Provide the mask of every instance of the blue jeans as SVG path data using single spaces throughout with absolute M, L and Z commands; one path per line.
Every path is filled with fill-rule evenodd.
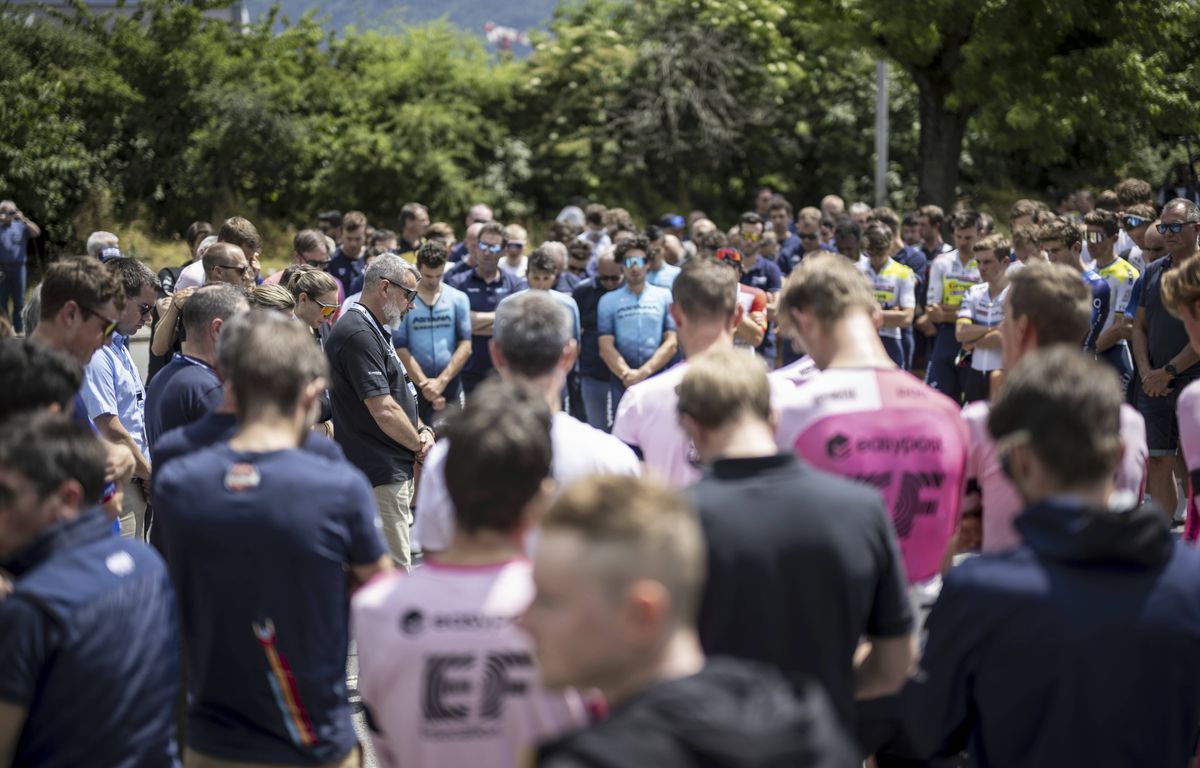
M 879 336 L 885 350 L 894 363 L 901 369 L 906 369 L 905 360 L 905 353 L 902 339 L 897 339 L 885 336 Z
M 593 427 L 608 432 L 611 427 L 608 403 L 609 397 L 609 380 L 595 378 L 581 374 L 579 378 L 581 387 L 583 406 L 585 411 L 587 423 Z
M 24 307 L 26 288 L 26 265 L 22 264 L 6 264 L 0 265 L 2 276 L 0 280 L 0 313 L 7 315 L 10 299 L 13 307 L 10 319 L 15 331 L 21 332 L 23 327 L 21 314 Z
M 963 398 L 968 368 L 960 368 L 954 363 L 961 348 L 955 337 L 954 325 L 949 323 L 937 325 L 937 332 L 930 351 L 925 383 L 949 397 L 957 403 L 961 403 Z

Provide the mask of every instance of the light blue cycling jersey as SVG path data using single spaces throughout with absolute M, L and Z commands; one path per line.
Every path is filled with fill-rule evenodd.
M 398 348 L 406 348 L 427 376 L 437 376 L 445 369 L 459 343 L 464 340 L 471 340 L 470 304 L 467 295 L 459 289 L 443 284 L 439 295 L 433 306 L 427 305 L 419 295 L 414 299 L 412 309 L 407 313 L 393 334 L 393 344 Z
M 640 295 L 634 293 L 625 285 L 604 295 L 601 299 L 598 308 L 598 332 L 600 336 L 613 336 L 616 349 L 629 366 L 635 368 L 642 366 L 650 359 L 662 342 L 665 332 L 676 330 L 668 309 L 672 302 L 671 291 L 647 283 Z
M 572 296 L 555 290 L 547 290 L 545 292 L 565 307 L 570 313 L 572 320 L 572 336 L 578 343 L 580 340 L 581 323 L 579 309 L 577 303 Z M 501 300 L 497 307 L 497 312 L 500 306 L 512 299 L 530 290 L 537 290 L 526 287 L 521 290 L 508 296 Z

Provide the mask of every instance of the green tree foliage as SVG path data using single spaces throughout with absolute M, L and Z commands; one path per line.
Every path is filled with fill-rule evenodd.
M 1117 0 L 1106 4 L 1081 0 L 993 2 L 989 0 L 923 0 L 897 12 L 897 5 L 879 0 L 825 0 L 795 5 L 838 21 L 828 28 L 848 44 L 866 45 L 893 60 L 910 76 L 918 89 L 921 129 L 918 159 L 920 198 L 945 204 L 952 201 L 958 189 L 964 148 L 970 149 L 966 179 L 973 180 L 969 167 L 977 158 L 987 174 L 1009 171 L 1010 162 L 1028 171 L 1047 167 L 1057 179 L 1026 179 L 1026 183 L 1069 182 L 1106 177 L 1118 172 L 1146 172 L 1129 164 L 1141 148 L 1194 131 L 1200 115 L 1200 76 L 1195 63 L 1195 40 L 1200 28 L 1200 7 L 1189 0 Z

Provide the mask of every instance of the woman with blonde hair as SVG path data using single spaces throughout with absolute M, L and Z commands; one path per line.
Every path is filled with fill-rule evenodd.
M 285 276 L 286 284 L 295 300 L 295 316 L 315 331 L 336 315 L 340 307 L 338 296 L 338 287 L 334 278 L 322 270 L 310 267 L 297 267 Z

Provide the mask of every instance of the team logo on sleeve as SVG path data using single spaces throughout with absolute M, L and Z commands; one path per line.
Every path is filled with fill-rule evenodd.
M 261 476 L 256 466 L 250 463 L 235 463 L 227 472 L 224 479 L 225 489 L 237 493 L 258 487 L 261 481 Z
M 415 609 L 407 612 L 400 618 L 400 628 L 403 633 L 407 635 L 412 635 L 419 634 L 424 628 L 424 614 L 420 611 Z

